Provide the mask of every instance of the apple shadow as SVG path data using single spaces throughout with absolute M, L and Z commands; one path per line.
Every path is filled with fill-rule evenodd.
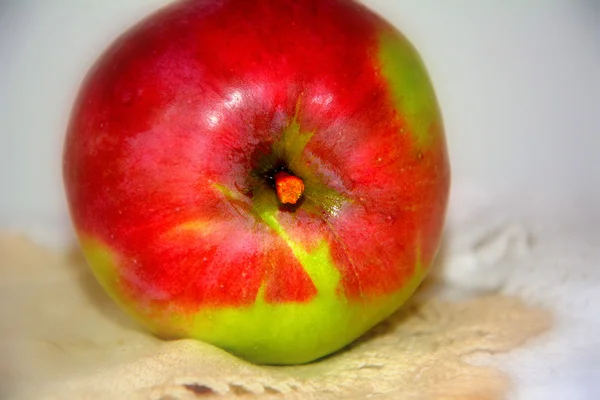
M 434 297 L 438 297 L 448 286 L 443 277 L 445 268 L 448 262 L 450 256 L 449 251 L 449 233 L 444 232 L 437 254 L 430 266 L 429 270 L 423 281 L 419 286 L 411 298 L 408 303 L 413 302 L 423 302 Z

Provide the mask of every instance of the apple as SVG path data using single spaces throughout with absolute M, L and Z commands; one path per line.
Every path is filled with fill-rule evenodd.
M 206 341 L 255 363 L 292 364 L 309 362 L 341 349 L 400 307 L 418 287 L 438 249 L 446 211 L 450 174 L 442 121 L 432 85 L 418 53 L 399 31 L 361 4 L 348 0 L 190 0 L 176 2 L 154 13 L 119 37 L 94 65 L 83 84 L 72 113 L 64 148 L 64 181 L 72 220 L 86 258 L 102 288 L 125 310 L 158 336 L 166 339 L 191 338 Z

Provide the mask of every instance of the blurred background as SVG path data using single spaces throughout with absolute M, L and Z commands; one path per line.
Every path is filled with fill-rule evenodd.
M 513 219 L 526 218 L 534 214 L 541 220 L 560 220 L 582 233 L 581 238 L 598 238 L 600 216 L 600 0 L 548 0 L 512 1 L 362 0 L 365 4 L 384 16 L 406 34 L 419 50 L 430 72 L 444 115 L 453 172 L 453 184 L 449 217 L 451 222 L 467 218 L 478 210 L 494 209 Z M 41 242 L 59 245 L 68 243 L 72 236 L 61 183 L 61 153 L 63 136 L 76 91 L 87 70 L 98 55 L 120 32 L 169 0 L 106 0 L 99 2 L 76 0 L 0 0 L 0 229 L 27 232 Z M 528 398 L 589 398 L 557 395 L 568 387 L 585 387 L 600 375 L 599 362 L 578 358 L 569 365 L 555 360 L 527 364 L 515 370 L 523 387 L 529 387 Z M 561 380 L 561 369 L 566 367 L 580 373 Z M 600 353 L 598 339 L 587 348 Z
M 364 0 L 366 4 L 398 26 L 420 50 L 435 84 L 445 119 L 453 170 L 453 211 L 466 201 L 501 200 L 515 209 L 535 205 L 535 209 L 579 210 L 600 204 L 600 162 L 597 155 L 600 142 L 600 2 L 593 0 L 488 1 L 462 0 L 447 2 L 434 1 Z M 60 167 L 62 138 L 77 88 L 90 65 L 104 48 L 122 31 L 169 0 L 109 0 L 98 2 L 75 0 L 0 0 L 0 226 L 29 229 L 46 239 L 57 241 L 56 228 L 68 235 L 68 222 L 62 190 Z

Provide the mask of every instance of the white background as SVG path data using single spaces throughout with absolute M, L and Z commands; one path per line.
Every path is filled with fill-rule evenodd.
M 451 217 L 469 215 L 472 207 L 492 206 L 506 215 L 537 213 L 545 219 L 569 220 L 577 233 L 569 239 L 586 241 L 591 236 L 576 228 L 578 223 L 594 228 L 600 220 L 600 2 L 595 0 L 533 1 L 437 1 L 363 0 L 366 4 L 383 15 L 402 30 L 419 49 L 430 71 L 444 114 L 453 171 Z M 69 237 L 69 224 L 62 191 L 60 158 L 63 135 L 77 87 L 94 58 L 124 29 L 169 0 L 113 0 L 95 1 L 73 0 L 0 0 L 0 228 L 23 229 L 45 241 L 61 243 Z M 516 368 L 522 376 L 520 398 L 589 398 L 584 394 L 558 397 L 557 385 L 582 387 L 600 375 L 600 363 L 549 360 L 529 369 Z M 583 380 L 561 377 L 561 368 L 582 369 Z M 575 285 L 562 295 L 571 296 L 570 290 L 579 291 Z M 600 325 L 589 325 L 587 329 L 596 329 L 600 334 Z
M 600 99 L 600 6 L 597 0 L 505 2 L 467 0 L 447 2 L 433 1 L 364 0 L 373 8 L 403 30 L 419 49 L 431 73 L 443 110 L 452 158 L 454 195 L 465 193 L 533 202 L 545 207 L 552 203 L 578 210 L 586 204 L 600 204 L 600 162 L 597 155 L 600 144 Z M 63 225 L 66 217 L 60 177 L 60 158 L 62 137 L 76 89 L 90 64 L 105 46 L 124 29 L 169 0 L 114 0 L 98 2 L 77 0 L 0 0 L 0 224 L 7 226 Z

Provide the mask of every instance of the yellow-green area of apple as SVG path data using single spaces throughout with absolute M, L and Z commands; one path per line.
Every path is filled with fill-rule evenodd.
M 442 139 L 442 118 L 434 90 L 425 66 L 418 52 L 402 34 L 394 29 L 389 29 L 380 34 L 377 57 L 381 66 L 382 74 L 388 84 L 390 96 L 396 111 L 406 125 L 403 129 L 414 138 L 417 148 L 425 149 L 437 139 Z
M 287 233 L 278 220 L 276 208 L 268 207 L 261 211 L 261 218 L 284 240 L 310 277 L 318 291 L 317 295 L 307 302 L 268 303 L 264 298 L 264 284 L 257 294 L 254 303 L 239 307 L 200 305 L 191 313 L 188 308 L 179 307 L 175 297 L 166 305 L 148 304 L 146 299 L 130 297 L 124 289 L 121 270 L 126 255 L 117 253 L 109 245 L 98 238 L 81 232 L 80 239 L 85 256 L 97 279 L 104 289 L 117 304 L 158 336 L 168 338 L 193 338 L 213 344 L 252 362 L 262 364 L 297 364 L 309 362 L 341 349 L 394 311 L 408 299 L 420 283 L 426 270 L 418 261 L 414 273 L 399 291 L 392 294 L 349 300 L 344 295 L 340 272 L 332 260 L 329 245 L 325 240 L 309 251 Z M 193 228 L 194 224 L 187 224 L 187 229 Z M 197 228 L 202 229 L 203 224 L 199 224 Z

